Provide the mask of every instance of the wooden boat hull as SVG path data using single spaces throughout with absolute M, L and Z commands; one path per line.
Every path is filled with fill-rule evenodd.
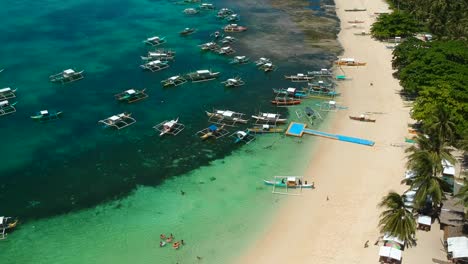
M 288 105 L 297 105 L 301 103 L 301 101 L 300 100 L 296 100 L 284 101 L 272 100 L 271 103 L 275 105 L 281 106 Z
M 364 122 L 377 122 L 375 121 L 377 120 L 373 119 L 362 117 L 349 116 L 350 119 L 353 120 Z
M 277 187 L 287 187 L 286 184 L 287 183 L 283 183 L 280 181 L 278 181 L 264 180 L 264 183 L 267 185 L 273 186 L 273 185 Z M 302 184 L 294 187 L 288 186 L 288 188 L 300 188 L 298 187 L 307 188 L 313 188 L 313 184 Z
M 220 119 L 231 120 L 237 122 L 235 123 L 240 123 L 245 124 L 249 121 L 244 119 L 238 118 L 232 118 L 226 117 L 222 115 L 213 113 L 206 111 L 205 111 L 208 117 L 215 117 Z
M 30 117 L 30 118 L 35 120 L 44 121 L 51 120 L 59 118 L 62 114 L 61 110 L 60 112 L 52 113 L 46 116 L 42 115 L 35 115 Z
M 259 116 L 252 115 L 252 119 L 253 118 L 260 121 L 268 122 L 285 123 L 287 122 L 287 119 L 270 119 Z

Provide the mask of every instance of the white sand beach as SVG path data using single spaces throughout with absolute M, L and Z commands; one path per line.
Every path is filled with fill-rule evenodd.
M 409 113 L 410 108 L 405 106 L 398 92 L 401 88 L 397 79 L 393 78 L 391 64 L 392 50 L 368 36 L 357 36 L 353 33 L 368 32 L 375 18 L 374 12 L 388 11 L 388 5 L 381 0 L 366 1 L 354 0 L 335 0 L 338 14 L 341 20 L 341 29 L 339 39 L 344 49 L 343 57 L 352 57 L 358 61 L 367 62 L 365 67 L 342 67 L 344 74 L 353 80 L 340 82 L 340 91 L 343 96 L 336 100 L 350 109 L 336 112 L 328 132 L 363 138 L 376 141 L 375 146 L 370 147 L 320 138 L 313 138 L 319 142 L 304 176 L 310 181 L 315 181 L 316 190 L 304 192 L 302 196 L 290 198 L 274 220 L 264 237 L 257 241 L 246 255 L 240 257 L 239 263 L 318 263 L 323 264 L 378 263 L 379 247 L 374 244 L 380 235 L 378 229 L 378 219 L 380 212 L 377 205 L 383 196 L 392 190 L 402 193 L 407 187 L 400 184 L 405 170 L 404 140 L 407 135 L 407 124 L 410 120 Z M 418 231 L 419 247 L 406 249 L 403 253 L 403 263 L 430 263 L 432 258 L 445 259 L 439 241 L 433 242 L 440 234 L 437 224 L 433 224 L 433 232 L 422 234 Z M 357 122 L 349 119 L 347 115 L 358 115 L 364 112 L 375 112 L 371 117 L 377 119 L 376 123 Z M 367 8 L 367 12 L 345 12 L 344 9 Z M 358 19 L 366 22 L 355 27 L 347 21 Z M 369 247 L 364 249 L 364 244 L 369 239 Z M 341 70 L 337 69 L 336 74 L 342 74 Z

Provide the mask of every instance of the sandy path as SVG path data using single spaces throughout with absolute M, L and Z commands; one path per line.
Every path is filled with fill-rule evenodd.
M 379 235 L 377 227 L 379 211 L 376 206 L 382 197 L 391 190 L 402 192 L 407 188 L 399 183 L 404 174 L 405 155 L 403 149 L 390 144 L 402 144 L 407 133 L 407 123 L 409 119 L 409 108 L 405 107 L 397 92 L 400 88 L 398 81 L 392 77 L 391 60 L 391 50 L 386 48 L 384 44 L 373 40 L 368 36 L 357 36 L 353 33 L 367 31 L 374 20 L 373 13 L 388 9 L 384 1 L 335 0 L 342 30 L 339 35 L 339 39 L 345 49 L 343 57 L 353 57 L 357 60 L 367 62 L 367 66 L 357 68 L 343 67 L 345 74 L 354 80 L 340 82 L 340 91 L 343 95 L 338 101 L 350 109 L 335 113 L 336 117 L 332 122 L 329 132 L 370 139 L 376 142 L 375 147 L 369 147 L 325 139 L 316 138 L 319 142 L 318 149 L 311 160 L 305 176 L 310 180 L 315 181 L 317 188 L 300 197 L 291 197 L 284 208 L 278 214 L 267 234 L 254 245 L 250 252 L 240 258 L 239 263 L 341 263 L 378 263 L 378 247 L 373 245 Z M 363 123 L 349 120 L 348 115 L 357 115 L 363 112 L 381 112 L 372 116 L 377 119 L 376 123 Z M 412 263 L 427 263 L 427 258 L 422 262 L 418 262 L 419 257 L 407 249 L 403 254 L 404 259 L 410 254 Z M 364 20 L 362 27 L 352 28 L 347 21 L 356 19 Z M 368 12 L 344 12 L 344 8 L 366 7 Z M 366 248 L 362 247 L 368 239 L 370 247 Z

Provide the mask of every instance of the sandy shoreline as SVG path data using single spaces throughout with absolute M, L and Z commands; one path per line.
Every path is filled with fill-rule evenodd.
M 344 49 L 343 57 L 352 57 L 359 61 L 367 62 L 367 66 L 358 68 L 344 67 L 343 72 L 353 80 L 341 82 L 339 87 L 342 97 L 336 100 L 350 109 L 337 112 L 330 127 L 329 132 L 370 139 L 376 142 L 374 148 L 325 139 L 315 138 L 318 142 L 317 150 L 304 175 L 307 179 L 315 181 L 317 188 L 299 197 L 291 197 L 284 207 L 278 214 L 268 232 L 257 242 L 245 256 L 241 256 L 237 263 L 378 263 L 378 247 L 373 245 L 380 235 L 377 227 L 379 212 L 377 205 L 381 198 L 391 190 L 402 192 L 406 189 L 400 182 L 404 174 L 405 156 L 403 148 L 392 144 L 403 145 L 409 119 L 409 108 L 405 107 L 398 93 L 401 88 L 397 80 L 393 78 L 391 64 L 391 50 L 386 48 L 384 44 L 376 41 L 367 36 L 357 36 L 353 34 L 363 31 L 367 32 L 375 19 L 374 12 L 387 10 L 387 4 L 381 0 L 367 1 L 365 5 L 359 0 L 335 0 L 338 14 L 341 21 L 341 31 L 338 38 Z M 364 112 L 375 112 L 376 123 L 363 123 L 349 120 L 348 115 L 358 115 Z M 402 257 L 413 260 L 406 263 L 430 263 L 407 250 Z M 347 21 L 356 19 L 366 21 L 358 27 L 353 27 Z M 367 8 L 367 12 L 345 12 L 344 8 Z M 368 239 L 370 247 L 366 248 L 362 247 Z M 342 73 L 339 68 L 336 73 Z

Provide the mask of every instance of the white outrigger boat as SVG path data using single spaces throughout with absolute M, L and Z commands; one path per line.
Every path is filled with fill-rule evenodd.
M 216 79 L 219 75 L 221 73 L 217 72 L 213 72 L 209 70 L 198 70 L 198 71 L 190 73 L 187 74 L 187 76 L 193 83 L 200 82 L 208 81 Z
M 54 82 L 64 84 L 69 83 L 80 80 L 84 78 L 83 74 L 84 70 L 77 72 L 75 70 L 71 69 L 67 69 L 60 73 L 49 76 L 49 80 L 52 82 Z
M 218 18 L 222 18 L 223 19 L 228 16 L 235 13 L 234 12 L 234 11 L 228 8 L 222 8 L 218 11 L 217 16 Z
M 103 127 L 112 127 L 119 130 L 129 126 L 135 123 L 137 121 L 133 118 L 132 118 L 130 113 L 126 113 L 124 112 L 107 118 L 99 121 L 97 121 L 105 126 Z
M 314 188 L 314 184 L 308 184 L 307 181 L 303 182 L 299 178 L 295 177 L 285 177 L 280 180 L 278 178 L 274 180 L 264 180 L 265 185 L 269 185 L 277 187 L 297 188 Z
M 246 83 L 239 77 L 234 77 L 236 78 L 231 78 L 225 81 L 221 83 L 225 84 L 225 87 L 238 87 L 243 85 Z
M 209 3 L 203 3 L 199 5 L 199 9 L 204 10 L 214 10 L 215 8 L 215 6 L 213 4 Z
M 324 68 L 319 71 L 310 71 L 306 74 L 312 76 L 327 76 L 329 77 L 333 75 L 333 72 L 331 70 L 327 69 Z
M 153 60 L 155 61 L 150 61 L 140 66 L 142 69 L 152 71 L 150 72 L 155 72 L 163 70 L 169 67 L 169 66 L 168 62 L 166 62 L 159 60 Z
M 146 57 L 142 56 L 141 55 L 141 59 L 147 61 L 158 60 L 165 61 L 174 60 L 174 54 L 164 52 L 154 51 L 156 52 L 149 51 Z
M 235 42 L 236 40 L 237 39 L 231 36 L 227 36 L 225 37 L 221 40 L 221 42 L 224 46 L 225 45 L 231 44 Z
M 284 118 L 280 118 L 281 116 L 280 114 L 268 113 L 263 113 L 261 112 L 257 115 L 252 115 L 252 119 L 253 118 L 257 120 L 257 122 L 266 123 L 275 123 L 273 124 L 280 123 L 286 123 L 287 121 L 288 120 Z
M 123 92 L 119 93 L 115 95 L 116 100 L 120 102 L 125 102 L 129 104 L 132 103 L 148 98 L 148 96 L 145 92 L 146 89 L 140 90 L 134 89 L 130 89 Z
M 246 124 L 249 121 L 246 119 L 244 119 L 245 114 L 227 110 L 215 110 L 212 112 L 205 111 L 207 115 L 209 118 L 209 122 L 215 123 L 223 125 L 232 126 L 236 125 L 238 123 Z
M 284 75 L 285 79 L 290 80 L 293 82 L 306 82 L 314 79 L 316 77 L 308 75 L 302 73 L 298 73 L 295 75 L 288 75 L 290 76 Z
M 270 59 L 262 57 L 260 58 L 256 61 L 255 60 L 255 65 L 257 66 L 261 66 L 268 63 L 271 63 Z
M 7 100 L 3 100 L 5 101 L 0 101 L 0 116 L 2 116 L 14 113 L 16 112 L 16 108 L 14 106 L 18 103 L 16 102 L 11 103 Z
M 16 93 L 17 89 L 13 89 L 9 87 L 4 88 L 0 89 L 0 100 L 6 100 L 11 99 L 16 97 Z
M 235 51 L 232 47 L 228 46 L 224 46 L 226 47 L 223 47 L 219 49 L 218 49 L 217 53 L 221 55 L 230 55 L 234 53 L 235 53 Z
M 263 72 L 268 72 L 276 70 L 276 66 L 270 62 L 271 63 L 266 63 L 262 65 L 261 65 L 258 67 L 259 69 L 265 71 Z
M 200 47 L 202 51 L 216 51 L 220 49 L 220 46 L 214 42 L 207 42 L 209 43 L 205 43 L 198 46 Z
M 185 127 L 184 125 L 178 122 L 180 118 L 177 118 L 173 120 L 167 120 L 162 122 L 152 127 L 156 130 L 160 132 L 159 136 L 163 136 L 163 135 L 167 134 L 175 136 L 179 134 Z
M 191 15 L 198 14 L 200 11 L 194 8 L 187 8 L 183 10 L 183 13 L 189 15 Z
M 244 56 L 236 56 L 228 63 L 233 64 L 244 64 L 248 63 L 250 59 L 248 57 Z
M 237 131 L 230 135 L 234 138 L 234 143 L 239 143 L 244 142 L 242 143 L 248 144 L 255 140 L 255 135 L 252 134 L 251 131 L 247 130 L 243 131 Z
M 145 43 L 152 46 L 157 46 L 162 44 L 166 42 L 165 37 L 153 36 L 155 37 L 151 37 L 145 40 L 144 43 Z
M 163 85 L 163 87 L 178 86 L 183 84 L 187 82 L 187 81 L 184 77 L 177 75 L 175 76 L 173 76 L 165 80 L 161 81 L 161 82 Z

